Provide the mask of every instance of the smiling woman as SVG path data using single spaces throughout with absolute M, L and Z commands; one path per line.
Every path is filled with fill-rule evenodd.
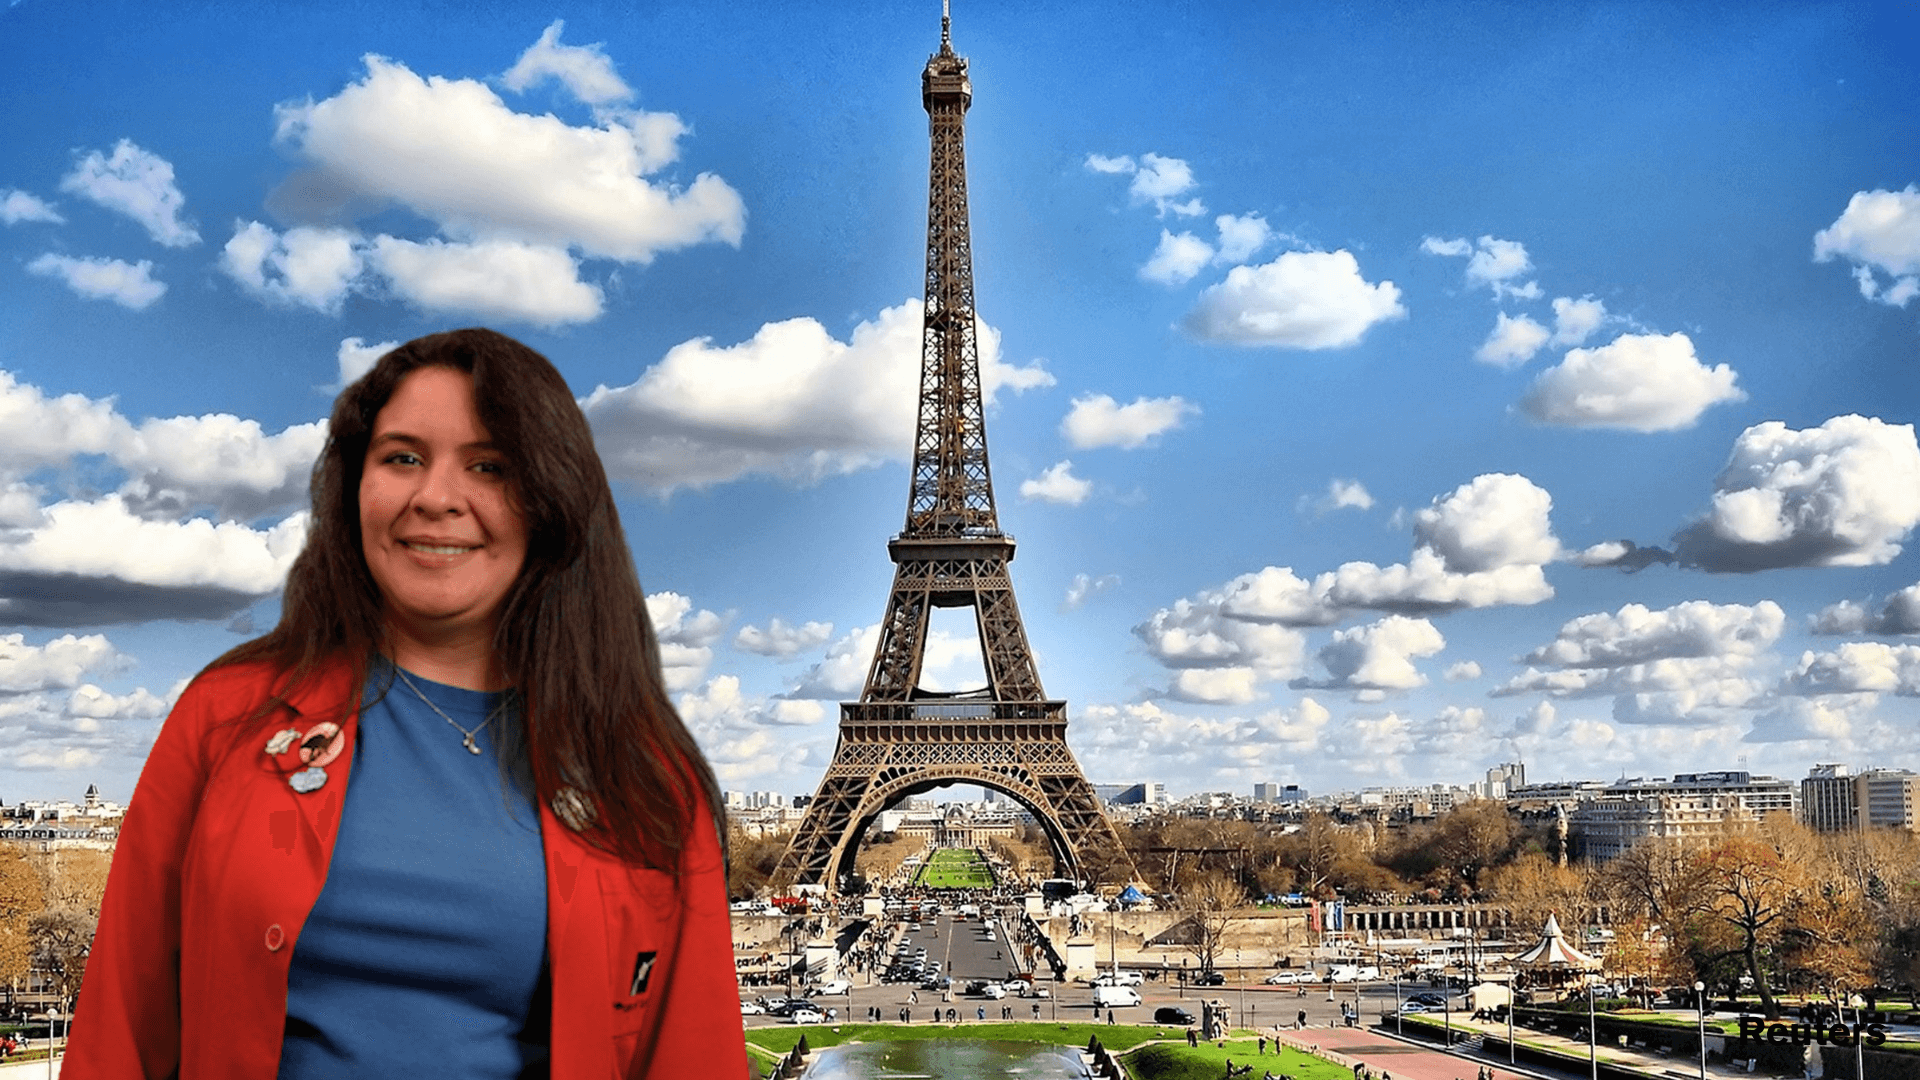
M 541 355 L 492 331 L 466 329 L 395 348 L 339 397 L 313 480 L 313 529 L 288 579 L 279 627 L 217 660 L 184 692 L 153 748 L 126 817 L 78 1010 L 69 1077 L 428 1075 L 466 1078 L 745 1075 L 712 773 L 665 696 L 654 634 L 591 433 L 563 378 Z

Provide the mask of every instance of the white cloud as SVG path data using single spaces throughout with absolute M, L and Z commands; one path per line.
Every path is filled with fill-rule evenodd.
M 1873 642 L 1847 642 L 1826 653 L 1804 652 L 1799 661 L 1782 680 L 1779 690 L 1783 694 L 1801 696 L 1866 693 L 1887 693 L 1903 696 L 1920 696 L 1920 645 Z
M 1902 191 L 1877 190 L 1856 192 L 1838 219 L 1814 237 L 1814 259 L 1823 262 L 1842 256 L 1852 263 L 1864 297 L 1900 307 L 1920 293 L 1920 187 L 1910 184 Z M 1876 276 L 1876 271 L 1891 278 L 1884 287 Z
M 1239 216 L 1224 213 L 1215 219 L 1219 235 L 1217 261 L 1234 264 L 1243 263 L 1273 239 L 1273 231 L 1263 217 L 1251 213 Z
M 1083 708 L 1075 721 L 1074 746 L 1091 775 L 1136 776 L 1143 762 L 1155 762 L 1157 776 L 1170 771 L 1205 777 L 1203 784 L 1224 773 L 1251 773 L 1268 778 L 1323 748 L 1331 719 L 1329 711 L 1311 698 L 1303 696 L 1293 708 L 1273 709 L 1252 717 L 1197 716 L 1169 711 L 1160 701 L 1141 701 L 1119 705 L 1095 704 Z
M 64 223 L 65 219 L 52 205 L 28 192 L 16 189 L 10 189 L 0 194 L 0 222 L 10 226 L 23 222 Z
M 1296 671 L 1304 656 L 1304 636 L 1276 620 L 1262 623 L 1230 617 L 1221 609 L 1226 599 L 1224 592 L 1203 592 L 1155 612 L 1147 621 L 1134 627 L 1133 632 L 1146 645 L 1150 654 L 1164 666 L 1175 669 L 1243 667 L 1256 670 L 1268 679 Z
M 1091 171 L 1107 174 L 1131 174 L 1137 171 L 1138 165 L 1131 156 L 1123 155 L 1112 157 L 1089 153 L 1085 160 L 1085 166 Z
M 1622 334 L 1605 347 L 1571 349 L 1560 364 L 1541 373 L 1519 405 L 1528 415 L 1544 423 L 1586 427 L 1611 427 L 1643 432 L 1666 431 L 1692 426 L 1706 409 L 1718 403 L 1745 400 L 1746 394 L 1736 386 L 1736 372 L 1724 363 L 1709 369 L 1696 358 L 1692 341 L 1683 332 L 1664 335 Z
M 1783 610 L 1771 600 L 1748 605 L 1688 601 L 1659 611 L 1628 603 L 1616 613 L 1596 613 L 1572 619 L 1562 626 L 1554 641 L 1522 657 L 1528 668 L 1492 692 L 1496 697 L 1539 691 L 1558 697 L 1614 696 L 1613 719 L 1626 724 L 1720 723 L 1729 710 L 1751 707 L 1760 699 L 1761 687 L 1747 674 L 1764 651 L 1778 640 L 1786 624 Z
M 1229 619 L 1296 627 L 1328 625 L 1339 620 L 1343 612 L 1327 598 L 1333 584 L 1333 574 L 1322 574 L 1310 583 L 1296 576 L 1291 568 L 1268 566 L 1259 571 L 1237 576 L 1215 593 L 1202 593 L 1195 599 L 1217 605 L 1220 613 Z
M 1852 634 L 1903 635 L 1920 634 L 1920 583 L 1896 591 L 1888 596 L 1877 612 L 1864 605 L 1850 601 L 1842 601 L 1820 610 L 1811 620 L 1811 631 L 1818 635 L 1848 635 Z
M 1445 680 L 1449 682 L 1469 681 L 1481 678 L 1483 674 L 1483 670 L 1480 664 L 1475 661 L 1468 660 L 1454 663 L 1447 668 L 1444 673 Z
M 185 199 L 175 182 L 172 164 L 124 138 L 117 143 L 110 159 L 97 150 L 88 152 L 61 182 L 60 188 L 127 216 L 144 227 L 155 241 L 167 247 L 185 247 L 200 242 L 198 231 L 180 219 Z
M 181 516 L 210 505 L 215 515 L 228 520 L 246 520 L 305 502 L 310 471 L 326 441 L 326 425 L 319 421 L 289 427 L 269 436 L 256 421 L 223 414 L 146 420 L 128 436 L 114 457 L 132 474 L 120 492 L 130 506 L 145 516 Z
M 399 341 L 386 341 L 368 345 L 359 336 L 342 339 L 336 357 L 339 373 L 339 386 L 343 387 L 357 380 L 371 370 L 380 358 L 399 345 Z
M 64 464 L 77 454 L 105 454 L 114 449 L 131 429 L 131 425 L 115 411 L 111 400 L 98 400 L 72 393 L 50 399 L 35 385 L 19 382 L 13 374 L 0 369 L 0 474 L 15 477 L 42 465 Z
M 1139 275 L 1143 279 L 1169 285 L 1180 285 L 1190 280 L 1215 257 L 1214 247 L 1189 232 L 1175 234 L 1163 229 L 1158 245 L 1149 260 L 1140 268 Z
M 550 78 L 562 83 L 578 100 L 591 105 L 603 105 L 632 98 L 633 92 L 618 75 L 610 58 L 605 55 L 602 45 L 570 46 L 558 42 L 564 25 L 563 20 L 555 20 L 502 77 L 502 84 L 509 90 L 523 92 Z
M 722 674 L 696 689 L 686 690 L 675 699 L 676 707 L 723 784 L 734 784 L 778 776 L 792 778 L 793 768 L 806 758 L 792 743 L 790 733 L 819 725 L 829 712 L 817 701 L 757 698 L 742 693 L 737 677 Z
M 1151 443 L 1164 433 L 1178 428 L 1187 416 L 1198 414 L 1200 408 L 1178 396 L 1159 398 L 1139 397 L 1124 407 L 1106 394 L 1092 394 L 1075 398 L 1060 426 L 1061 435 L 1076 449 L 1089 449 L 1112 446 L 1134 449 Z
M 418 243 L 383 235 L 373 242 L 369 261 L 399 296 L 430 314 L 457 314 L 521 320 L 544 327 L 592 320 L 602 314 L 602 289 L 579 279 L 579 263 L 563 248 L 503 240 L 462 243 L 431 239 Z
M 1753 605 L 1728 604 L 1722 605 L 1696 600 L 1655 611 L 1634 602 L 1623 606 L 1617 613 L 1598 613 L 1581 616 L 1562 625 L 1554 641 L 1524 656 L 1524 662 L 1563 668 L 1617 667 L 1675 657 L 1754 656 L 1778 640 L 1785 626 L 1785 614 L 1778 604 L 1766 599 Z
M 132 310 L 143 310 L 158 300 L 167 291 L 167 286 L 151 277 L 153 264 L 145 259 L 134 265 L 118 259 L 98 258 L 76 258 L 47 252 L 28 264 L 27 269 L 34 274 L 61 279 L 75 293 L 88 299 L 107 299 Z
M 1756 716 L 1746 740 L 1750 742 L 1778 742 L 1819 741 L 1823 754 L 1838 746 L 1849 746 L 1863 750 L 1872 747 L 1877 754 L 1886 751 L 1888 740 L 1861 739 L 1857 728 L 1870 717 L 1878 703 L 1878 694 L 1842 694 L 1808 697 L 1786 697 L 1775 701 L 1772 707 Z
M 45 508 L 46 524 L 23 535 L 0 535 L 0 570 L 110 578 L 137 584 L 168 586 L 209 586 L 257 595 L 277 590 L 306 537 L 307 515 L 303 510 L 262 531 L 232 522 L 214 523 L 208 520 L 152 521 L 131 513 L 121 495 L 111 495 L 93 502 L 61 501 Z
M 709 610 L 695 610 L 690 598 L 671 591 L 649 592 L 644 599 L 660 648 L 664 680 L 669 691 L 689 690 L 700 682 L 712 660 L 712 645 L 725 629 L 726 618 Z
M 1199 199 L 1194 198 L 1184 202 L 1174 202 L 1175 198 L 1197 186 L 1187 161 L 1151 153 L 1141 155 L 1129 192 L 1136 201 L 1153 203 L 1161 216 L 1170 212 L 1182 216 L 1197 216 L 1205 211 Z
M 1682 563 L 1717 572 L 1746 572 L 1790 566 L 1863 566 L 1887 563 L 1900 553 L 1904 539 L 1920 521 L 1920 451 L 1912 425 L 1891 425 L 1874 418 L 1848 415 L 1832 418 L 1817 428 L 1796 431 L 1775 420 L 1750 427 L 1737 438 L 1728 463 L 1715 480 L 1715 491 L 1708 516 L 1678 534 L 1676 552 Z
M 1319 689 L 1343 691 L 1401 691 L 1425 685 L 1427 680 L 1414 666 L 1413 659 L 1435 655 L 1445 647 L 1444 638 L 1428 620 L 1392 615 L 1371 624 L 1334 632 L 1332 640 L 1315 654 L 1328 673 L 1327 679 L 1298 678 L 1288 684 L 1295 689 Z
M 338 314 L 343 299 L 364 268 L 364 242 L 355 234 L 345 229 L 294 227 L 281 236 L 259 221 L 237 222 L 234 235 L 223 248 L 220 263 L 222 270 L 256 297 L 304 306 L 325 313 Z
M 1263 681 L 1259 673 L 1249 667 L 1230 666 L 1217 668 L 1190 668 L 1176 671 L 1166 692 L 1167 696 L 1175 700 L 1199 704 L 1220 705 L 1246 704 L 1260 698 L 1259 684 Z
M 1530 360 L 1546 343 L 1549 337 L 1547 329 L 1524 314 L 1517 317 L 1511 317 L 1503 312 L 1497 314 L 1496 326 L 1475 354 L 1475 360 L 1503 368 L 1516 367 Z
M 1374 507 L 1375 500 L 1360 481 L 1353 479 L 1334 478 L 1330 482 L 1326 493 L 1309 504 L 1318 512 L 1323 514 L 1336 510 L 1350 508 L 1364 510 Z M 1308 505 L 1309 500 L 1303 495 L 1302 506 Z
M 82 637 L 67 634 L 38 646 L 27 644 L 23 633 L 0 635 L 0 693 L 14 694 L 56 689 L 69 689 L 79 686 L 88 675 L 110 674 L 130 666 L 131 661 L 123 655 L 102 635 L 93 634 Z
M 1488 285 L 1496 296 L 1511 295 L 1523 298 L 1536 298 L 1539 294 L 1537 285 L 1531 282 L 1517 286 L 1508 284 L 1514 279 L 1532 272 L 1533 266 L 1523 244 L 1517 241 L 1502 240 L 1489 236 L 1481 236 L 1465 270 L 1468 281 Z
M 1407 311 L 1399 303 L 1400 290 L 1389 280 L 1371 284 L 1362 277 L 1356 259 L 1349 251 L 1328 252 L 1287 251 L 1268 264 L 1232 267 L 1224 281 L 1204 289 L 1183 323 L 1199 339 L 1233 344 L 1316 350 L 1354 345 L 1374 324 L 1404 317 Z
M 834 626 L 829 622 L 809 621 L 797 626 L 790 625 L 777 618 L 772 618 L 764 631 L 753 625 L 743 626 L 734 638 L 734 646 L 743 651 L 784 660 L 792 658 L 801 652 L 819 647 L 830 638 Z
M 1073 610 L 1078 608 L 1091 598 L 1120 584 L 1121 578 L 1117 575 L 1105 575 L 1095 578 L 1085 573 L 1077 573 L 1069 584 L 1063 603 L 1064 610 Z
M 1071 475 L 1071 460 L 1063 460 L 1043 471 L 1039 476 L 1021 481 L 1019 492 L 1022 498 L 1066 505 L 1079 505 L 1090 496 L 1093 486 L 1090 481 Z
M 85 684 L 76 688 L 70 696 L 65 711 L 71 717 L 98 720 L 138 719 L 149 720 L 164 717 L 170 708 L 169 702 L 142 687 L 124 695 L 115 695 L 91 684 Z
M 1606 314 L 1604 303 L 1590 295 L 1576 300 L 1565 297 L 1554 298 L 1552 305 L 1555 316 L 1555 328 L 1551 344 L 1557 347 L 1576 346 L 1583 344 L 1605 322 Z
M 861 693 L 879 641 L 878 623 L 852 631 L 828 645 L 824 659 L 809 668 L 783 697 L 791 699 L 846 699 Z M 923 650 L 921 688 L 937 691 L 948 689 L 946 683 L 957 679 L 976 684 L 983 670 L 983 655 L 977 636 L 970 632 L 959 636 L 935 627 L 929 634 Z
M 1450 240 L 1427 235 L 1422 241 L 1421 248 L 1428 253 L 1445 257 L 1465 257 L 1469 260 L 1466 269 L 1466 278 L 1472 284 L 1489 286 L 1495 298 L 1537 299 L 1542 293 L 1536 281 L 1514 284 L 1514 279 L 1529 275 L 1534 269 L 1524 245 L 1520 242 L 1483 236 L 1474 244 L 1461 237 Z
M 1561 552 L 1550 525 L 1551 496 L 1525 477 L 1511 474 L 1483 474 L 1413 515 L 1415 548 L 1408 563 L 1382 567 L 1366 562 L 1345 563 L 1332 574 L 1325 594 L 1335 606 L 1419 613 L 1466 607 L 1538 603 L 1554 595 L 1541 568 Z
M 659 253 L 713 240 L 738 245 L 746 215 L 740 196 L 718 176 L 702 173 L 686 188 L 645 179 L 674 161 L 684 125 L 670 115 L 605 111 L 592 126 L 571 126 L 553 116 L 515 113 L 485 84 L 470 79 L 422 78 L 403 65 L 369 54 L 364 77 L 329 99 L 282 104 L 276 111 L 276 142 L 309 164 L 312 173 L 296 186 L 300 192 L 329 191 L 336 203 L 306 208 L 316 213 L 334 212 L 350 203 L 396 203 L 433 221 L 451 240 L 516 242 L 545 249 L 579 248 L 587 256 L 646 264 Z M 555 65 L 571 64 L 576 77 L 585 69 L 535 45 L 535 68 L 558 75 Z
M 627 387 L 598 387 L 582 401 L 610 475 L 663 493 L 683 486 L 699 488 L 756 473 L 805 482 L 910 456 L 916 408 L 923 320 L 922 303 L 911 299 L 857 326 L 844 344 L 811 317 L 766 324 L 748 341 L 718 348 L 706 337 L 681 343 Z M 1002 385 L 1020 390 L 1054 381 L 1038 364 L 1016 369 L 1000 360 L 998 332 L 983 322 L 978 328 L 982 389 L 989 403 Z

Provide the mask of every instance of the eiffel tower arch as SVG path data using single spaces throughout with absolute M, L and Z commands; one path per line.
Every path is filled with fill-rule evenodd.
M 922 99 L 930 119 L 931 163 L 920 393 L 906 526 L 887 546 L 897 571 L 860 701 L 842 703 L 836 754 L 773 877 L 783 884 L 821 884 L 833 889 L 850 870 L 861 838 L 878 814 L 908 797 L 948 784 L 971 783 L 1005 793 L 1030 811 L 1050 840 L 1059 876 L 1120 882 L 1134 877 L 1132 863 L 1066 742 L 1067 704 L 1045 696 L 1008 575 L 1016 544 L 999 528 L 990 475 L 979 372 L 964 146 L 964 118 L 972 98 L 966 60 L 951 49 L 950 19 L 943 13 L 941 44 L 922 72 Z M 934 608 L 972 608 L 988 685 L 980 690 L 955 694 L 925 690 L 920 684 Z

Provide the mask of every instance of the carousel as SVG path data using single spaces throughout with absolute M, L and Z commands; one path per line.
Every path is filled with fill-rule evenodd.
M 1539 993 L 1562 998 L 1572 987 L 1584 985 L 1588 976 L 1602 970 L 1603 962 L 1567 944 L 1555 915 L 1550 912 L 1540 941 L 1514 958 L 1511 964 L 1517 973 L 1515 985 Z

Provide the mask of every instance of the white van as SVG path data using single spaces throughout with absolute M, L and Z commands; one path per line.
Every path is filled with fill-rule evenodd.
M 1378 966 L 1368 965 L 1335 965 L 1330 970 L 1328 978 L 1329 983 L 1349 983 L 1365 981 L 1377 981 L 1382 978 Z
M 1094 1003 L 1097 1008 L 1108 1008 L 1140 1005 L 1143 999 L 1135 988 L 1124 986 L 1095 986 L 1094 991 Z

